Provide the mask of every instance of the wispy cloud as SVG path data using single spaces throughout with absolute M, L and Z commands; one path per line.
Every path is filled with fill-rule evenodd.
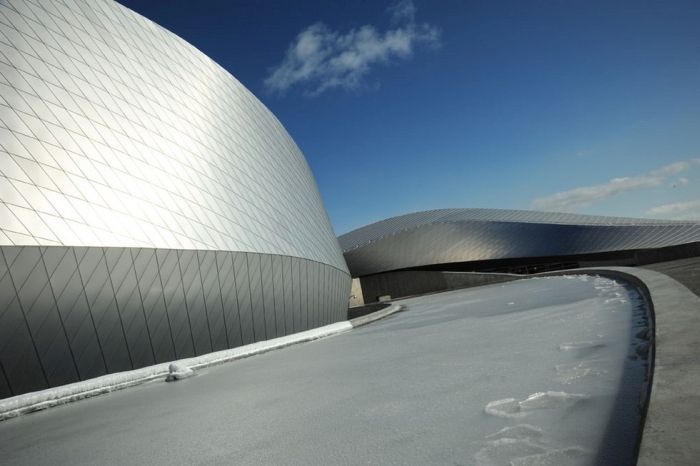
M 657 206 L 650 209 L 645 212 L 645 215 L 652 217 L 665 218 L 681 220 L 689 220 L 691 219 L 700 220 L 700 199 L 690 201 L 666 204 Z
M 680 177 L 670 185 L 674 188 L 685 186 L 687 186 L 690 182 L 688 178 L 684 177 Z
M 406 59 L 411 57 L 416 47 L 423 45 L 432 46 L 439 46 L 440 30 L 436 27 L 426 23 L 416 23 L 416 8 L 411 0 L 403 0 L 387 9 L 390 21 L 390 27 L 382 32 L 372 25 L 367 25 L 342 33 L 332 30 L 322 23 L 316 23 L 301 31 L 289 46 L 281 63 L 273 67 L 264 82 L 266 88 L 272 92 L 283 93 L 295 86 L 303 86 L 306 95 L 318 95 L 332 88 L 351 89 L 358 87 L 376 64 L 385 64 L 398 59 Z
M 700 163 L 700 159 L 691 159 L 670 164 L 642 175 L 627 177 L 614 178 L 605 183 L 590 186 L 580 187 L 536 199 L 531 203 L 532 208 L 540 210 L 563 211 L 575 211 L 594 203 L 599 202 L 629 191 L 659 187 L 665 183 L 669 178 L 679 173 L 683 172 Z

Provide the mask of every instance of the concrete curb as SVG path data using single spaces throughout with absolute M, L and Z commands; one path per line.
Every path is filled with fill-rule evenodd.
M 331 336 L 349 331 L 355 326 L 348 320 L 290 335 L 204 355 L 155 365 L 135 370 L 116 373 L 57 387 L 0 400 L 0 421 L 70 402 L 126 388 L 159 379 L 164 380 L 169 372 L 169 365 L 174 362 L 194 370 L 198 370 L 215 365 L 260 354 L 288 346 Z M 372 320 L 384 317 L 380 316 Z
M 700 427 L 697 422 L 700 417 L 700 396 L 696 390 L 700 380 L 700 360 L 696 357 L 700 346 L 700 298 L 682 284 L 665 274 L 646 269 L 622 267 L 602 267 L 574 269 L 537 275 L 594 274 L 627 281 L 638 287 L 650 302 L 648 307 L 652 313 L 654 334 L 652 338 L 653 343 L 650 354 L 651 386 L 641 408 L 647 410 L 643 415 L 643 425 L 638 447 L 637 465 L 695 465 L 700 457 Z
M 354 328 L 365 325 L 384 318 L 390 315 L 400 311 L 404 309 L 403 305 L 393 304 L 387 308 L 380 310 L 370 314 L 352 319 L 349 322 L 352 326 Z
M 174 362 L 196 371 L 208 367 L 248 357 L 293 345 L 339 334 L 386 317 L 403 309 L 402 305 L 393 305 L 385 309 L 348 321 L 344 321 L 294 334 L 208 354 L 196 357 L 167 362 L 134 370 L 105 375 L 100 377 L 0 400 L 0 421 L 67 403 L 115 391 L 160 379 L 164 380 L 168 374 L 170 364 Z
M 615 270 L 637 277 L 648 287 L 655 314 L 654 369 L 651 389 L 638 457 L 637 465 L 695 465 L 700 455 L 700 427 L 697 422 L 700 417 L 700 398 L 697 389 L 700 378 L 700 362 L 696 356 L 700 345 L 700 298 L 687 288 L 675 280 L 661 273 L 649 270 L 620 268 Z

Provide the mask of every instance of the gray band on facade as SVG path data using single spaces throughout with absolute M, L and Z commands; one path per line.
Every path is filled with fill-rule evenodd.
M 223 251 L 194 251 L 129 248 L 82 248 L 23 246 L 2 246 L 0 250 L 0 306 L 3 310 L 0 331 L 0 397 L 6 397 L 95 377 L 222 350 L 295 333 L 346 319 L 348 274 L 331 266 L 306 259 L 285 256 Z

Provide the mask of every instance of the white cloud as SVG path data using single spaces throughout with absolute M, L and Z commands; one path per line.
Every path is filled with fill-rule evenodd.
M 666 204 L 654 207 L 646 211 L 644 214 L 650 217 L 666 218 L 680 220 L 688 220 L 693 219 L 700 220 L 700 199 L 698 200 Z
M 679 173 L 683 172 L 700 163 L 700 159 L 693 159 L 685 161 L 679 161 L 665 166 L 642 175 L 627 177 L 614 178 L 605 183 L 577 188 L 543 197 L 537 198 L 531 203 L 532 208 L 540 210 L 557 211 L 575 211 L 599 201 L 605 200 L 625 192 L 641 189 L 646 189 L 661 186 L 671 177 Z
M 308 95 L 318 95 L 331 88 L 351 89 L 357 87 L 374 66 L 390 62 L 395 59 L 408 59 L 413 53 L 415 48 L 420 45 L 439 46 L 440 29 L 426 23 L 418 24 L 415 20 L 416 7 L 411 0 L 403 0 L 388 9 L 392 27 L 383 32 L 371 25 L 366 25 L 343 34 L 332 30 L 320 22 L 310 26 L 300 32 L 288 48 L 281 63 L 272 68 L 264 83 L 269 91 L 283 93 L 295 85 L 304 85 Z

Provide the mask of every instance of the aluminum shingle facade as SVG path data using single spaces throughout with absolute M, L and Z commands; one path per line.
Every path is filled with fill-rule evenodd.
M 595 216 L 529 211 L 486 209 L 445 209 L 413 213 L 391 218 L 362 227 L 338 237 L 352 276 L 361 276 L 388 271 L 429 265 L 518 258 L 578 255 L 617 251 L 657 248 L 691 243 L 700 241 L 700 222 L 692 222 Z
M 273 114 L 231 75 L 184 40 L 111 0 L 9 0 L 0 2 L 0 380 L 0 397 L 270 338 L 344 319 L 350 282 L 347 269 L 313 177 L 300 150 Z

